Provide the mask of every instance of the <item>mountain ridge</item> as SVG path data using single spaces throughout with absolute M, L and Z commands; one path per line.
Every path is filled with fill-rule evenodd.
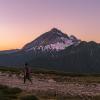
M 74 36 L 72 38 L 70 37 L 66 34 L 55 28 L 54 28 L 49 31 L 43 34 L 39 37 L 33 41 L 25 45 L 22 49 L 25 50 L 29 50 L 27 49 L 33 50 L 31 48 L 36 49 L 40 49 L 44 50 L 42 49 L 46 50 L 50 49 L 53 50 L 51 49 L 55 50 L 56 48 L 57 52 L 59 50 L 65 49 L 64 48 L 74 44 L 76 43 L 77 44 L 81 41 L 79 40 Z

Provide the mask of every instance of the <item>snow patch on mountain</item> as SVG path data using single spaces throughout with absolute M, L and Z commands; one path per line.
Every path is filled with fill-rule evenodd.
M 57 51 L 62 50 L 69 46 L 73 45 L 73 44 L 72 40 L 69 40 L 65 38 L 61 37 L 62 42 L 58 42 L 51 44 L 43 46 L 42 45 L 37 47 L 33 47 L 27 50 L 27 51 L 36 50 L 36 49 L 44 51 L 47 50 L 56 50 Z
M 58 43 L 52 44 L 45 46 L 45 49 L 43 50 L 49 50 L 47 49 L 56 50 L 57 51 L 62 50 L 71 45 L 73 44 L 71 43 L 66 43 L 68 44 L 64 43 L 56 42 Z

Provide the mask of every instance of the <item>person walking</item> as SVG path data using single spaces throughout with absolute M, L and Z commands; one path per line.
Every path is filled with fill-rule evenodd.
M 26 80 L 29 80 L 32 84 L 31 74 L 31 70 L 28 65 L 28 63 L 25 63 L 24 74 L 24 85 L 26 82 Z

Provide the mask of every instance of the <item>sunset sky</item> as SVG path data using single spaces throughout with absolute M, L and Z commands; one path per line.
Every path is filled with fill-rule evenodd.
M 67 34 L 70 35 L 72 34 L 79 38 L 79 39 L 89 41 L 93 40 L 97 42 L 100 42 L 100 0 L 0 0 L 0 50 L 14 49 L 23 47 L 23 45 L 33 40 L 40 35 L 45 32 L 50 30 L 51 28 L 55 27 L 61 30 Z

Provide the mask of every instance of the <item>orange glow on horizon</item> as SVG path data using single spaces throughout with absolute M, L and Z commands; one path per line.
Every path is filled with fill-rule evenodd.
M 0 0 L 0 50 L 16 49 L 22 48 L 25 44 L 30 42 L 42 34 L 48 31 L 52 28 L 55 27 L 59 29 L 63 32 L 69 35 L 74 35 L 78 38 L 84 41 L 95 41 L 99 43 L 100 43 L 100 0 Z
M 26 44 L 32 41 L 41 35 L 41 34 L 37 33 L 39 34 L 33 34 L 37 32 L 35 32 L 33 33 L 31 34 L 33 35 L 26 35 L 22 36 L 24 35 L 21 36 L 21 35 L 18 37 L 13 37 L 13 35 L 10 39 L 6 37 L 7 38 L 2 40 L 2 42 L 0 39 L 0 49 L 1 51 L 4 50 L 19 49 L 20 49 Z M 92 35 L 90 36 L 86 34 L 81 34 L 77 32 L 78 33 L 72 34 L 70 33 L 66 35 L 70 35 L 68 36 L 73 35 L 77 37 L 77 38 L 82 40 L 85 41 L 93 41 L 95 38 L 95 41 L 99 43 L 100 39 L 100 37 L 99 39 L 100 35 L 98 35 L 98 38 L 96 35 Z M 44 30 L 45 29 L 40 29 L 43 31 L 40 33 L 44 34 L 43 33 L 47 32 L 47 30 L 49 31 L 50 29 Z M 64 31 L 67 29 L 64 29 L 60 31 L 67 33 Z M 34 30 L 37 31 L 39 30 Z

